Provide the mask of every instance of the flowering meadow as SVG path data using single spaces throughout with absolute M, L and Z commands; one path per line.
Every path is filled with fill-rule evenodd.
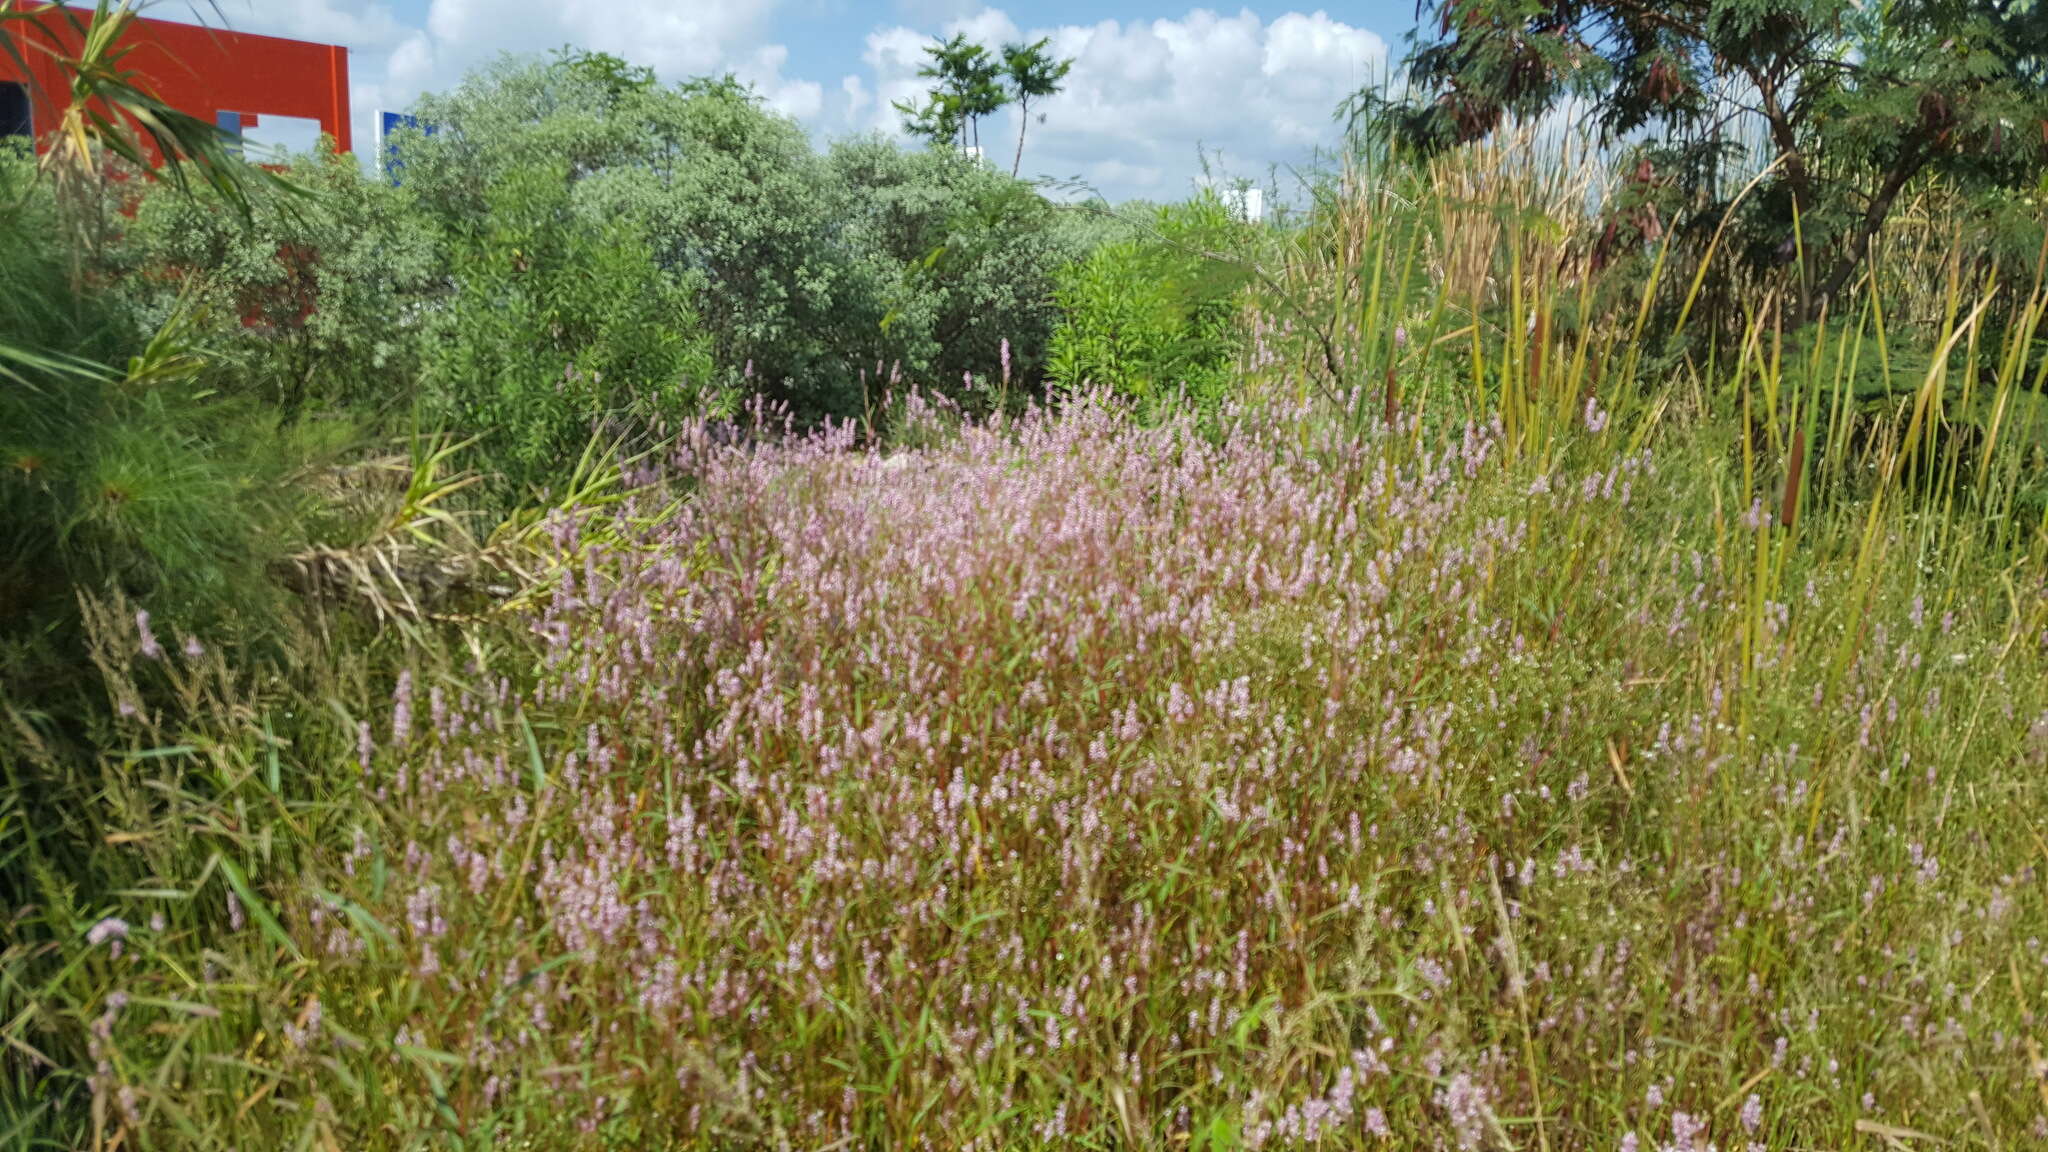
M 1734 502 L 1726 463 L 1675 436 L 1630 435 L 1592 403 L 1554 451 L 1507 459 L 1499 427 L 1407 418 L 1365 430 L 1278 403 L 1142 424 L 1103 395 L 977 424 L 912 398 L 901 448 L 827 432 L 693 428 L 612 501 L 556 514 L 544 527 L 552 574 L 503 629 L 416 650 L 396 680 L 361 684 L 362 712 L 329 701 L 336 738 L 305 784 L 281 775 L 276 747 L 247 754 L 197 736 L 130 760 L 106 784 L 138 851 L 197 828 L 220 845 L 196 885 L 143 874 L 103 903 L 65 979 L 91 1037 L 95 1131 L 118 1147 L 1717 1149 L 2032 1145 L 2048 1138 L 2041 1013 L 2048 1005 L 2042 775 L 2048 760 L 2048 599 L 2024 568 L 1989 596 L 1966 541 L 1921 564 L 1928 528 L 1909 512 L 1850 510 L 1791 539 L 1760 501 Z M 202 644 L 155 636 L 146 615 L 103 622 L 109 683 L 148 675 L 196 698 L 226 680 Z M 223 901 L 234 933 L 199 932 Z
M 1275 124 L 1275 147 L 1335 146 L 1261 186 L 1198 146 L 1202 186 L 1183 203 L 1108 205 L 1082 179 L 1021 179 L 1026 111 L 1120 63 L 1066 35 L 991 50 L 962 29 L 924 48 L 930 103 L 894 103 L 929 150 L 882 133 L 824 141 L 736 76 L 681 78 L 603 51 L 500 58 L 409 107 L 375 171 L 328 145 L 265 174 L 213 114 L 166 104 L 123 31 L 149 0 L 0 5 L 0 44 L 57 130 L 0 151 L 0 1152 L 686 1151 L 2048 1152 L 2048 16 L 2042 3 L 1430 0 L 1393 75 L 1343 99 L 1334 135 Z M 1303 93 L 1370 72 L 1324 14 L 1263 25 L 1250 11 L 1208 29 L 1302 66 L 1258 81 Z M 959 154 L 1005 96 L 1020 112 L 1011 171 Z M 1098 175 L 1156 190 L 1175 140 Z

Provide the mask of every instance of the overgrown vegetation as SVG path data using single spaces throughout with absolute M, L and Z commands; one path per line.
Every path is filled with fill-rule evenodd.
M 1906 180 L 1854 275 L 1813 308 L 1810 270 L 1743 262 L 1737 206 L 1665 205 L 1646 232 L 1627 161 L 1504 121 L 1471 146 L 1419 156 L 1371 124 L 1298 220 L 1255 226 L 1211 196 L 1112 214 L 1063 206 L 954 150 L 851 139 L 820 152 L 729 80 L 666 86 L 620 59 L 572 52 L 497 65 L 423 106 L 396 185 L 320 156 L 239 195 L 10 157 L 0 266 L 0 524 L 0 720 L 0 1147 L 1070 1148 L 2013 1148 L 2048 1138 L 2043 861 L 2048 825 L 2048 494 L 2048 247 L 1992 222 L 2015 214 L 1929 172 Z
M 1636 152 L 1622 201 L 1630 230 L 1653 242 L 1674 213 L 1689 217 L 1693 245 L 1732 223 L 1731 246 L 1749 268 L 1792 265 L 1801 323 L 1815 319 L 1853 282 L 1904 192 L 1935 177 L 1996 207 L 2004 190 L 2032 190 L 2048 165 L 2048 19 L 2034 0 L 1915 0 L 1879 5 L 1830 0 L 1784 5 L 1742 0 L 1563 0 L 1534 4 L 1468 0 L 1439 6 L 1439 20 L 1409 58 L 1416 100 L 1394 109 L 1395 130 L 1425 149 L 1480 140 L 1512 117 L 1532 118 L 1573 105 L 1598 125 L 1603 142 L 1632 141 Z
M 1050 369 L 1059 380 L 1100 384 L 1142 401 L 1191 402 L 1212 408 L 1235 392 L 1241 360 L 1241 296 L 1265 247 L 1256 229 L 1232 215 L 1212 194 L 1185 203 L 1161 207 L 1130 237 L 1101 245 L 1063 275 L 1056 295 L 1064 316 L 1050 343 Z

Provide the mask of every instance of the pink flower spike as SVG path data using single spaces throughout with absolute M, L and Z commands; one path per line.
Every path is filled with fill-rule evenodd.
M 117 941 L 125 939 L 130 928 L 126 921 L 116 917 L 108 916 L 95 924 L 87 931 L 87 943 L 92 946 L 97 946 L 110 940 Z
M 162 650 L 150 627 L 150 615 L 147 610 L 139 609 L 135 613 L 135 623 L 139 637 L 141 654 L 147 658 L 154 660 L 162 658 Z

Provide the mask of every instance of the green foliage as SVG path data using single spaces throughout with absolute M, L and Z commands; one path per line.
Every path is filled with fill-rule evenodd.
M 1182 391 L 1203 405 L 1215 404 L 1230 392 L 1241 345 L 1238 293 L 1253 277 L 1243 260 L 1251 251 L 1256 232 L 1233 216 L 1213 195 L 1156 209 L 1151 225 L 1140 235 L 1105 245 L 1063 271 L 1056 296 L 1064 314 L 1052 338 L 1049 374 L 1068 385 L 1097 384 L 1149 401 L 1169 400 Z
M 858 411 L 857 367 L 883 354 L 880 300 L 841 238 L 826 192 L 824 165 L 795 123 L 768 110 L 749 92 L 729 79 L 686 84 L 620 107 L 642 152 L 638 162 L 612 166 L 590 178 L 587 193 L 595 210 L 629 223 L 644 237 L 660 267 L 695 287 L 715 355 L 728 383 L 753 388 L 807 418 Z
M 26 239 L 6 254 L 5 370 L 24 383 L 6 395 L 8 600 L 27 620 L 69 616 L 74 590 L 117 586 L 161 611 L 217 618 L 230 603 L 254 606 L 275 592 L 264 572 L 310 536 L 292 477 L 351 437 L 458 428 L 497 508 L 564 480 L 592 436 L 643 444 L 696 412 L 729 410 L 744 390 L 787 405 L 801 420 L 868 413 L 884 374 L 949 388 L 965 377 L 998 378 L 1006 339 L 1018 389 L 1038 379 L 1054 325 L 1056 269 L 1085 255 L 1093 237 L 1068 213 L 987 167 L 863 139 L 818 156 L 797 129 L 727 78 L 666 87 L 613 57 L 566 51 L 549 63 L 505 62 L 419 109 L 439 133 L 404 138 L 404 186 L 364 178 L 350 158 L 311 155 L 238 201 L 195 187 L 114 180 L 53 197 L 25 158 L 10 162 L 12 228 Z
M 118 275 L 116 283 L 145 323 L 158 322 L 184 299 L 194 307 L 197 336 L 214 352 L 213 387 L 279 405 L 288 416 L 309 405 L 314 409 L 402 407 L 410 400 L 424 364 L 423 313 L 445 290 L 446 270 L 437 232 L 388 183 L 364 179 L 355 158 L 324 153 L 298 158 L 286 175 L 295 192 L 258 194 L 247 217 L 232 212 L 217 197 L 176 195 L 159 188 L 143 196 L 107 263 Z
M 201 303 L 183 294 L 151 316 L 138 315 L 122 298 L 134 284 L 106 261 L 109 235 L 120 219 L 108 194 L 113 171 L 159 157 L 165 186 L 183 193 L 207 188 L 224 207 L 247 221 L 252 195 L 284 187 L 261 170 L 242 164 L 218 127 L 164 104 L 128 63 L 137 4 L 100 0 L 90 12 L 0 3 L 0 50 L 24 74 L 32 57 L 49 56 L 64 79 L 64 89 L 35 94 L 61 110 L 45 155 L 35 161 L 9 147 L 0 154 L 0 358 L 0 689 L 0 700 L 49 700 L 72 682 L 78 597 L 125 589 L 143 592 L 189 626 L 210 625 L 260 635 L 268 624 L 266 566 L 290 542 L 292 488 L 282 481 L 303 458 L 298 436 L 280 430 L 277 415 L 219 393 L 205 354 Z M 58 46 L 60 25 L 76 38 L 75 55 Z
M 617 245 L 640 245 L 662 277 L 692 300 L 721 396 L 744 391 L 786 406 L 802 421 L 867 413 L 878 371 L 950 388 L 966 373 L 994 375 L 1003 338 L 1016 350 L 1018 379 L 1035 375 L 1053 324 L 1052 270 L 1085 251 L 1086 234 L 1064 226 L 1064 214 L 1020 183 L 956 157 L 907 153 L 879 140 L 846 141 L 820 157 L 797 127 L 729 78 L 662 87 L 610 84 L 588 64 L 509 61 L 470 78 L 457 93 L 422 103 L 420 115 L 441 130 L 404 141 L 405 191 L 452 236 L 477 236 L 494 216 L 487 191 L 534 164 L 560 163 L 564 218 L 608 221 Z
M 1406 140 L 1430 149 L 1472 141 L 1492 133 L 1507 117 L 1532 117 L 1576 99 L 1607 142 L 1637 140 L 1647 131 L 1624 204 L 1664 188 L 1701 221 L 1692 238 L 1702 244 L 1724 217 L 1737 225 L 1729 243 L 1753 269 L 1791 265 L 1800 319 L 1812 319 L 1852 281 L 1901 194 L 1919 178 L 1936 175 L 1970 191 L 2034 185 L 2048 159 L 2048 25 L 2037 4 L 1978 0 L 1919 0 L 1879 5 L 1832 0 L 1786 5 L 1743 0 L 1542 0 L 1448 0 L 1435 6 L 1435 27 L 1406 61 L 1422 102 L 1391 108 L 1392 120 Z M 1755 193 L 1737 203 L 1737 194 L 1769 162 Z M 1636 241 L 1655 241 L 1659 231 L 1637 229 Z
M 428 426 L 455 428 L 480 437 L 499 490 L 521 495 L 561 480 L 594 434 L 640 434 L 691 414 L 708 399 L 712 364 L 684 286 L 655 266 L 643 241 L 628 227 L 576 207 L 566 170 L 535 165 L 514 168 L 492 183 L 486 194 L 487 224 L 454 238 L 450 270 L 457 287 L 446 309 L 434 316 L 421 417 Z
M 593 86 L 604 95 L 610 106 L 629 95 L 643 94 L 656 88 L 658 80 L 653 69 L 643 66 L 636 66 L 613 54 L 576 49 L 572 46 L 566 46 L 554 52 L 554 59 L 559 65 Z
M 951 386 L 967 375 L 1000 380 L 1003 341 L 1010 343 L 1012 382 L 1038 381 L 1059 315 L 1053 300 L 1060 268 L 1086 254 L 1096 237 L 1077 225 L 1082 211 L 1051 205 L 1027 186 L 948 151 L 907 152 L 876 136 L 836 144 L 828 157 L 828 181 L 843 240 L 864 261 L 864 282 L 875 286 L 886 306 L 880 325 L 880 357 L 914 380 Z
M 288 479 L 314 453 L 323 430 L 287 428 L 277 409 L 218 389 L 193 300 L 172 305 L 151 333 L 112 292 L 79 291 L 69 238 L 48 199 L 8 197 L 11 207 L 0 222 L 12 239 L 0 252 L 0 344 L 44 354 L 37 362 L 16 362 L 0 392 L 0 677 L 49 676 L 48 661 L 64 661 L 79 596 L 115 589 L 140 597 L 181 626 L 261 635 L 274 594 L 267 566 L 294 544 L 298 490 Z M 0 182 L 26 179 L 25 161 L 9 161 Z
M 631 275 L 672 308 L 686 295 L 697 304 L 691 315 L 676 310 L 670 342 L 680 346 L 701 330 L 725 387 L 749 383 L 807 416 L 855 411 L 854 363 L 872 358 L 881 313 L 848 293 L 849 262 L 830 238 L 831 222 L 819 194 L 820 163 L 794 124 L 765 110 L 745 90 L 729 80 L 695 82 L 671 88 L 613 88 L 581 66 L 508 61 L 470 77 L 455 93 L 422 101 L 419 115 L 440 130 L 403 141 L 405 189 L 446 233 L 473 248 L 500 227 L 492 190 L 504 185 L 553 186 L 545 213 L 535 203 L 521 210 L 536 229 L 548 218 L 586 230 L 604 221 L 606 243 L 640 253 L 645 270 Z M 535 386 L 554 387 L 559 365 Z M 569 245 L 595 255 L 597 244 Z

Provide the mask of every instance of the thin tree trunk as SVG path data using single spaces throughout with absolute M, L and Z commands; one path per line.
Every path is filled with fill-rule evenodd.
M 1869 205 L 1853 239 L 1838 259 L 1827 280 L 1815 296 L 1816 303 L 1825 303 L 1840 291 L 1866 256 L 1870 243 L 1883 224 L 1897 196 L 1924 164 L 1924 152 L 1916 144 L 1897 164 Z M 1806 315 L 1802 320 L 1811 321 L 1814 316 Z
M 1028 98 L 1020 96 L 1018 102 L 1020 124 L 1018 141 L 1015 156 L 1013 160 L 1012 177 L 1016 178 L 1020 170 L 1025 134 L 1028 127 Z
M 1813 206 L 1811 179 L 1789 118 L 1779 99 L 1777 82 L 1772 75 L 1751 72 L 1752 80 L 1757 86 L 1760 104 L 1774 148 L 1784 162 L 1786 175 L 1792 190 L 1795 227 L 1803 232 L 1804 223 Z M 1812 284 L 1815 274 L 1813 246 L 1804 234 L 1794 237 L 1795 255 L 1798 260 L 1800 303 L 1798 313 L 1802 324 L 1813 316 L 1816 299 Z

